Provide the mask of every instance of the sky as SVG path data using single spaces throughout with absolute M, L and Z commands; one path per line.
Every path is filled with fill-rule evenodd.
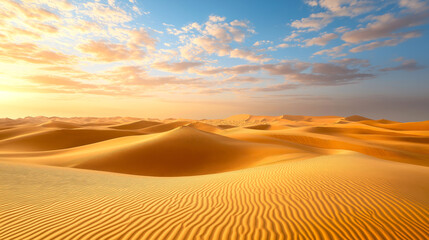
M 245 113 L 259 115 L 330 115 L 347 116 L 357 114 L 377 119 L 384 118 L 400 121 L 416 121 L 429 120 L 429 2 L 425 0 L 387 0 L 383 1 L 357 0 L 302 0 L 290 1 L 268 0 L 261 1 L 251 0 L 186 0 L 182 1 L 164 0 L 0 0 L 0 117 L 51 116 L 93 116 L 98 117 L 121 116 L 169 118 L 223 118 L 231 115 Z

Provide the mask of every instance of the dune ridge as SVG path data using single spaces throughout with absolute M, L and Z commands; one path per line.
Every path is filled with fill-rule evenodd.
M 144 120 L 140 120 L 135 122 L 129 123 L 125 123 L 114 126 L 110 126 L 110 128 L 116 129 L 127 130 L 135 130 L 143 128 L 145 128 L 158 125 L 162 123 L 160 122 L 150 121 Z

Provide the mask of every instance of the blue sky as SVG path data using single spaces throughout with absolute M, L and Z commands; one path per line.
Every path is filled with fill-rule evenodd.
M 413 121 L 429 119 L 428 37 L 429 5 L 427 1 L 417 0 L 373 1 L 344 0 L 264 1 L 184 1 L 94 0 L 90 1 L 64 0 L 6 0 L 1 8 L 0 80 L 1 106 L 12 117 L 31 115 L 55 115 L 70 116 L 93 115 L 100 116 L 123 115 L 143 117 L 170 117 L 215 118 L 241 113 L 276 115 L 287 114 L 320 115 L 345 115 L 359 114 L 375 118 L 390 118 L 394 120 Z

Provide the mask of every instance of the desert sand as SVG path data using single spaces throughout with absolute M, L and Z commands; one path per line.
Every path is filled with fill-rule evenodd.
M 0 239 L 272 239 L 429 239 L 429 121 L 403 123 L 384 119 L 374 120 L 361 116 L 257 116 L 242 114 L 223 119 L 203 120 L 182 119 L 86 118 L 29 117 L 18 119 L 0 119 L 0 224 Z

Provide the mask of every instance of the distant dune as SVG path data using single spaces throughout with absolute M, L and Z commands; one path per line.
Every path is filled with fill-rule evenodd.
M 44 127 L 55 128 L 63 128 L 67 129 L 78 128 L 79 126 L 79 125 L 68 122 L 56 121 L 49 121 L 49 122 L 41 124 L 40 126 Z
M 158 122 L 141 120 L 139 121 L 138 121 L 130 123 L 126 123 L 114 126 L 112 126 L 109 128 L 128 130 L 133 130 L 155 126 L 161 124 L 161 122 Z
M 223 119 L 189 120 L 185 119 L 89 118 L 30 117 L 19 119 L 0 119 L 0 239 L 229 239 L 427 239 L 429 233 L 429 121 L 402 123 L 384 119 L 373 120 L 357 115 L 347 117 L 335 116 L 297 116 L 293 115 L 263 116 L 242 114 Z
M 429 121 L 417 122 L 411 122 L 403 123 L 395 122 L 382 119 L 384 120 L 373 121 L 375 120 L 362 121 L 361 123 L 368 125 L 387 129 L 403 131 L 429 131 Z
M 351 115 L 353 116 L 349 116 L 343 119 L 347 120 L 345 121 L 350 121 L 355 122 L 360 121 L 371 120 L 371 119 L 358 115 Z
M 147 133 L 159 133 L 171 130 L 185 125 L 190 123 L 190 121 L 172 121 L 174 122 L 170 122 L 156 125 L 144 128 L 143 130 L 142 128 L 142 132 Z

